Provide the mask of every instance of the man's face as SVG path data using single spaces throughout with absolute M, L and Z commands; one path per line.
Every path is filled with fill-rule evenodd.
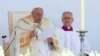
M 39 9 L 35 10 L 32 14 L 32 16 L 34 20 L 34 22 L 39 23 L 40 23 L 43 16 L 43 10 L 42 9 Z
M 63 14 L 62 20 L 63 24 L 63 25 L 67 26 L 71 26 L 72 22 L 73 22 L 73 18 L 72 14 L 68 13 L 67 13 Z

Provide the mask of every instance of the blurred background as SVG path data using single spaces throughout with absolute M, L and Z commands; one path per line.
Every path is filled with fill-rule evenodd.
M 74 21 L 73 26 L 79 29 L 80 25 L 80 0 L 0 0 L 0 44 L 1 46 L 3 41 L 1 37 L 3 35 L 7 35 L 6 42 L 10 41 L 9 40 L 9 30 L 8 26 L 9 28 L 8 21 L 8 11 L 30 11 L 35 7 L 40 7 L 44 8 L 44 16 L 48 17 L 48 18 L 56 27 L 60 27 L 62 25 L 61 22 L 61 18 L 62 12 L 66 11 L 70 11 L 73 12 L 74 16 Z M 86 39 L 87 37 L 89 41 L 91 46 L 92 50 L 96 50 L 100 52 L 100 42 L 99 44 L 100 40 L 100 23 L 99 25 L 100 21 L 100 1 L 98 0 L 85 0 L 85 29 L 89 31 L 86 35 Z

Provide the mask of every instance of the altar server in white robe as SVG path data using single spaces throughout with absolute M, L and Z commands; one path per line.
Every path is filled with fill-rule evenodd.
M 33 9 L 31 13 L 31 15 L 25 17 L 19 20 L 16 25 L 11 36 L 9 44 L 10 42 L 11 44 L 12 40 L 14 40 L 10 47 L 11 55 L 12 56 L 19 56 L 20 53 L 24 54 L 24 56 L 25 56 L 25 54 L 27 51 L 28 48 L 30 51 L 30 56 L 48 56 L 47 53 L 46 49 L 47 51 L 48 49 L 48 45 L 47 41 L 48 43 L 47 39 L 49 38 L 53 38 L 53 35 L 52 37 L 48 37 L 42 38 L 37 36 L 42 33 L 42 31 L 46 30 L 45 29 L 50 27 L 53 28 L 53 26 L 49 20 L 43 17 L 43 8 L 37 7 Z
M 73 16 L 72 12 L 66 11 L 67 12 L 63 12 L 62 16 L 62 20 L 63 26 L 61 28 L 57 29 L 57 34 L 59 38 L 60 47 L 61 46 L 67 48 L 71 51 L 77 56 L 79 56 L 80 50 L 80 40 L 79 33 L 75 32 L 79 29 L 73 28 L 72 23 L 74 19 L 73 20 Z M 89 52 L 91 51 L 90 48 L 90 47 L 86 38 L 85 37 L 84 44 L 84 54 L 88 56 Z

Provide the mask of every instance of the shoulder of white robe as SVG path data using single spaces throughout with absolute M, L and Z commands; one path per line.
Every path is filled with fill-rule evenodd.
M 55 27 L 54 26 L 50 20 L 45 17 L 43 17 L 41 23 L 42 25 L 44 25 L 42 24 L 47 25 L 51 27 Z
M 58 28 L 56 28 L 56 32 L 58 33 L 62 33 L 63 31 L 64 30 L 60 27 Z
M 81 29 L 74 27 L 73 26 L 73 31 L 79 31 Z
M 33 29 L 29 22 L 21 19 L 16 23 L 15 28 L 23 30 L 27 30 L 31 31 Z

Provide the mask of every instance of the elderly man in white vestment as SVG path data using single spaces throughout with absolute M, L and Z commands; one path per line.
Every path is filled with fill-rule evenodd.
M 67 11 L 63 13 L 62 16 L 62 20 L 63 26 L 61 28 L 57 29 L 57 34 L 59 38 L 59 40 L 60 46 L 64 47 L 68 49 L 74 53 L 76 55 L 74 56 L 79 56 L 80 50 L 80 39 L 79 34 L 75 31 L 78 31 L 76 29 L 72 27 L 72 23 L 74 19 L 73 20 L 73 16 L 72 12 Z M 84 46 L 84 54 L 87 56 L 88 56 L 89 52 L 91 51 L 90 48 L 90 47 L 86 38 L 85 37 Z
M 17 23 L 11 36 L 10 42 L 11 44 L 12 40 L 14 40 L 12 44 L 11 45 L 11 52 L 12 50 L 11 56 L 19 56 L 20 53 L 24 55 L 22 56 L 25 56 L 25 54 L 27 51 L 27 50 L 31 51 L 29 52 L 30 54 L 28 55 L 33 56 L 48 56 L 47 52 L 48 50 L 48 46 L 49 46 L 47 42 L 48 42 L 50 38 L 56 38 L 54 36 L 50 37 L 48 37 L 42 38 L 37 36 L 43 32 L 41 31 L 43 31 L 47 28 L 51 28 L 49 27 L 53 28 L 53 26 L 49 20 L 47 18 L 43 17 L 43 8 L 37 7 L 38 8 L 34 8 L 31 13 L 31 15 L 25 17 L 19 20 Z

